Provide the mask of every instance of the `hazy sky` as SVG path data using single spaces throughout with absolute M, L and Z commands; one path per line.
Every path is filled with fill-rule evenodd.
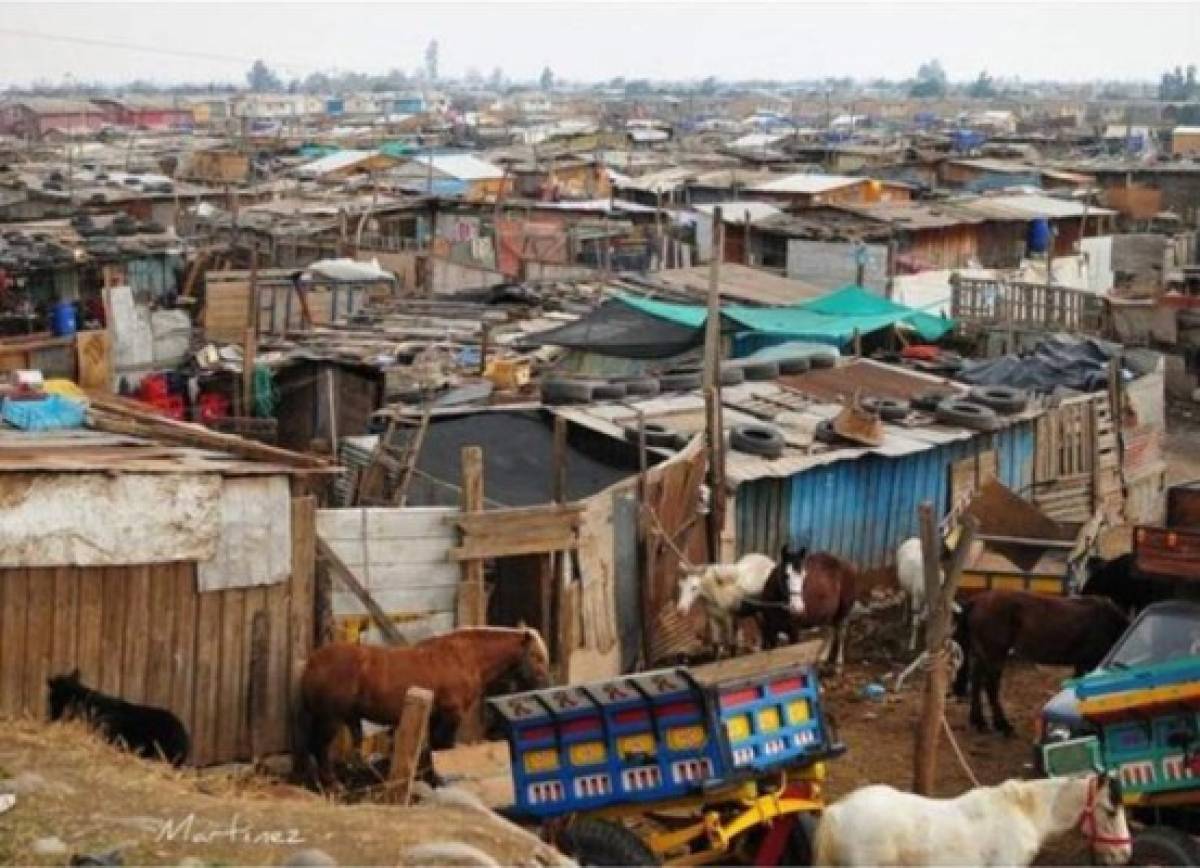
M 994 75 L 1039 79 L 1156 79 L 1166 66 L 1200 61 L 1200 1 L 1176 3 L 779 2 L 775 3 L 313 3 L 0 3 L 0 85 L 74 80 L 242 81 L 252 59 L 261 57 L 287 77 L 334 68 L 378 72 L 397 67 L 410 71 L 420 64 L 428 40 L 439 39 L 441 73 L 460 76 L 473 66 L 485 75 L 498 65 L 511 78 L 534 79 L 547 64 L 560 79 L 595 80 L 617 76 L 679 79 L 722 78 L 908 77 L 923 60 L 939 57 L 953 80 L 972 78 L 984 67 Z

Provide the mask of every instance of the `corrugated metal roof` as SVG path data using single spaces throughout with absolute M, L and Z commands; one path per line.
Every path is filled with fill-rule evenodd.
M 436 154 L 431 157 L 427 155 L 414 156 L 413 161 L 423 166 L 428 166 L 432 158 L 434 170 L 457 180 L 466 181 L 497 179 L 504 177 L 504 172 L 493 164 L 469 154 Z
M 748 188 L 755 191 L 812 194 L 817 194 L 868 182 L 867 178 L 813 173 L 799 173 L 785 176 L 771 181 L 759 182 Z
M 1114 215 L 1116 211 L 1090 204 L 1035 194 L 1022 194 L 1018 195 L 989 196 L 957 204 L 962 207 L 979 214 L 1000 219 L 1022 219 L 1082 217 L 1085 213 L 1091 216 Z
M 308 177 L 316 177 L 347 168 L 367 159 L 378 155 L 379 151 L 346 149 L 316 159 L 297 168 L 298 174 Z
M 719 203 L 703 204 L 694 206 L 695 210 L 711 217 L 716 207 L 722 207 L 722 219 L 725 224 L 744 225 L 748 216 L 752 225 L 762 220 L 780 215 L 784 213 L 781 209 L 769 203 L 750 201 L 731 201 Z

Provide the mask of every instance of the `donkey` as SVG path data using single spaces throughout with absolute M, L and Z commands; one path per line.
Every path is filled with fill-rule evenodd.
M 67 674 L 52 677 L 47 680 L 49 695 L 49 716 L 51 720 L 82 718 L 93 724 L 108 741 L 126 747 L 137 755 L 152 759 L 164 759 L 177 767 L 186 760 L 190 751 L 190 739 L 184 726 L 177 716 L 165 709 L 136 704 L 89 689 L 80 681 L 80 672 L 78 668 Z
M 985 732 L 988 727 L 982 711 L 981 693 L 986 689 L 995 728 L 1005 736 L 1014 732 L 1000 704 L 1000 683 L 1006 661 L 1011 654 L 1039 664 L 1073 666 L 1077 677 L 1095 668 L 1129 625 L 1128 616 L 1109 599 L 1102 597 L 1059 598 L 1012 590 L 989 590 L 973 596 L 965 623 L 970 661 L 971 726 Z
M 1103 774 L 1078 777 L 1059 777 L 1029 781 L 1010 780 L 993 787 L 976 788 L 954 799 L 930 799 L 881 785 L 865 786 L 826 808 L 815 836 L 815 866 L 930 866 L 934 865 L 1029 866 L 1049 836 L 1076 829 L 1087 842 L 1096 861 L 1102 864 L 1124 864 L 1131 856 L 1131 838 L 1116 777 Z
M 689 568 L 679 582 L 678 613 L 685 616 L 699 600 L 704 606 L 717 648 L 733 648 L 736 642 L 736 618 L 748 613 L 749 602 L 760 597 L 776 566 L 775 562 L 764 554 L 746 554 L 734 564 L 713 564 Z
M 844 661 L 846 624 L 855 602 L 859 578 L 857 569 L 850 563 L 827 552 L 809 552 L 805 547 L 793 554 L 785 544 L 781 552 L 781 558 L 764 589 L 760 606 L 755 607 L 765 647 L 774 648 L 780 634 L 786 635 L 789 643 L 797 642 L 801 629 L 828 625 L 831 629 L 828 639 L 828 661 L 840 669 Z

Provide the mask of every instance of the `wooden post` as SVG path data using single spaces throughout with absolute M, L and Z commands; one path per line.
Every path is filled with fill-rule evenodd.
M 751 213 L 749 209 L 744 209 L 743 239 L 744 250 L 743 255 L 743 263 L 748 266 L 752 265 L 751 248 Z
M 719 297 L 720 268 L 724 245 L 724 228 L 722 208 L 718 205 L 714 209 L 712 230 L 716 252 L 710 262 L 704 354 L 703 380 L 705 403 L 706 436 L 709 454 L 708 469 L 708 480 L 711 496 L 711 506 L 707 523 L 707 534 L 710 557 L 716 558 L 719 549 L 721 526 L 724 513 L 724 445 L 719 410 L 721 402 L 720 379 L 721 331 Z
M 391 620 L 353 573 L 322 537 L 316 536 L 317 556 L 326 564 L 328 568 L 361 603 L 388 643 L 395 645 L 406 645 L 407 643 Z
M 250 417 L 254 415 L 255 393 L 254 383 L 255 375 L 255 365 L 257 346 L 256 328 L 252 325 L 245 330 L 243 361 L 243 377 L 242 390 L 243 416 Z
M 928 611 L 926 626 L 926 648 L 928 671 L 915 743 L 913 792 L 923 795 L 931 795 L 935 786 L 939 737 L 945 705 L 945 696 L 949 681 L 948 661 L 943 652 L 946 641 L 952 634 L 952 606 L 966 557 L 973 542 L 978 528 L 978 520 L 968 514 L 962 517 L 958 542 L 943 582 L 939 581 L 940 552 L 941 544 L 932 502 L 926 501 L 919 506 L 919 511 L 926 596 Z
M 479 374 L 481 376 L 485 375 L 487 364 L 487 357 L 489 349 L 490 327 L 489 323 L 484 322 L 481 327 Z
M 411 687 L 406 691 L 403 709 L 394 734 L 392 758 L 389 774 L 388 791 L 388 801 L 405 806 L 409 803 L 411 789 L 422 758 L 426 753 L 429 720 L 432 712 L 434 693 L 423 687 Z
M 486 603 L 483 584 L 484 562 L 479 559 L 467 559 L 462 562 L 462 572 L 457 609 L 457 627 L 482 626 L 486 624 Z M 466 513 L 483 511 L 484 502 L 483 451 L 479 446 L 467 446 L 461 450 L 462 511 Z

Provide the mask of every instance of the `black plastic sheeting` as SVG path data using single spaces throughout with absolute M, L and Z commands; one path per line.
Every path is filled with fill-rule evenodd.
M 703 343 L 705 329 L 688 327 L 648 314 L 618 300 L 609 300 L 576 321 L 551 330 L 530 335 L 523 340 L 528 343 L 552 345 L 589 351 L 604 355 L 625 358 L 654 359 L 675 357 Z
M 1122 352 L 1119 345 L 1092 338 L 1081 338 L 1066 334 L 1057 334 L 1039 343 L 1032 352 L 1021 355 L 1008 355 L 993 359 L 976 361 L 967 360 L 956 378 L 972 385 L 1004 385 L 1022 388 L 1039 393 L 1051 393 L 1064 388 L 1078 392 L 1094 392 L 1108 388 L 1109 360 Z
M 427 486 L 418 477 L 410 487 L 409 505 L 458 504 L 460 495 L 453 489 L 461 487 L 461 448 L 468 446 L 482 446 L 484 461 L 484 495 L 486 502 L 508 506 L 533 506 L 552 501 L 553 417 L 541 409 L 516 411 L 489 411 L 431 420 L 417 464 L 419 470 L 455 488 Z M 577 500 L 594 494 L 636 473 L 636 450 L 627 444 L 571 425 L 568 436 L 566 466 L 566 499 Z

